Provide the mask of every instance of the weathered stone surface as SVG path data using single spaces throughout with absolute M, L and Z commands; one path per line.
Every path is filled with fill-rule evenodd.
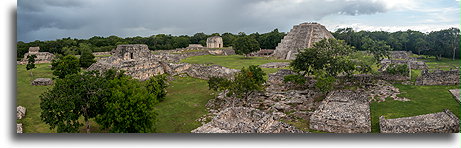
M 244 107 L 232 107 L 226 109 L 222 111 L 210 122 L 195 129 L 190 132 L 195 133 L 303 133 L 303 131 L 297 129 L 285 123 L 276 120 L 276 117 L 273 116 L 257 109 Z
M 93 52 L 92 54 L 95 56 L 99 56 L 108 55 L 112 55 L 112 53 L 110 52 Z
M 275 50 L 273 56 L 279 59 L 284 59 L 291 60 L 295 59 L 297 54 L 298 54 L 300 49 L 303 49 L 312 47 L 314 43 L 326 38 L 335 38 L 324 26 L 317 23 L 302 23 L 302 24 L 294 26 L 286 36 L 282 40 L 278 45 Z
M 231 77 L 237 70 L 216 65 L 210 66 L 204 65 L 183 63 L 179 64 L 174 64 L 169 62 L 178 61 L 184 57 L 191 56 L 189 54 L 193 53 L 201 55 L 209 54 L 207 50 L 203 50 L 203 52 L 184 52 L 187 54 L 178 54 L 162 53 L 159 55 L 153 55 L 146 45 L 140 44 L 135 44 L 133 45 L 119 45 L 116 49 L 112 51 L 112 56 L 106 59 L 102 59 L 91 65 L 87 70 L 97 70 L 104 71 L 110 69 L 124 70 L 126 74 L 131 76 L 136 79 L 145 80 L 153 76 L 166 73 L 174 75 L 183 73 L 187 73 L 189 76 L 197 78 L 206 79 L 212 76 L 227 77 Z
M 20 124 L 17 124 L 17 133 L 23 133 L 23 130 L 21 122 Z
M 282 68 L 287 67 L 291 64 L 288 62 L 271 62 L 273 63 L 268 63 L 260 65 L 259 67 L 264 68 Z
M 459 103 L 460 101 L 460 91 L 461 89 L 452 89 L 448 91 L 450 91 L 450 92 Z
M 22 106 L 18 106 L 17 109 L 17 119 L 23 119 L 21 118 L 25 117 L 26 112 L 26 108 Z
M 221 37 L 219 36 L 215 36 L 207 38 L 206 45 L 207 43 L 207 48 L 223 48 L 223 41 Z
M 436 113 L 416 116 L 393 119 L 385 119 L 382 115 L 380 118 L 380 127 L 381 133 L 459 133 L 459 120 L 450 110 L 444 110 L 446 111 Z
M 24 54 L 24 58 L 20 61 L 16 63 L 19 64 L 27 64 L 28 62 L 28 58 L 26 58 L 30 55 L 36 55 L 37 57 L 35 59 L 35 64 L 47 63 L 51 63 L 55 56 L 51 53 L 47 52 L 39 52 L 40 48 L 38 47 L 30 47 L 29 50 L 29 52 Z
M 284 91 L 292 89 L 304 89 L 308 87 L 313 87 L 315 83 L 315 82 L 316 81 L 309 77 L 306 77 L 306 82 L 308 82 L 304 85 L 296 84 L 292 82 L 284 82 L 284 77 L 288 75 L 292 75 L 297 74 L 297 73 L 287 69 L 281 69 L 276 72 L 277 73 L 272 73 L 268 74 L 268 79 L 266 83 L 267 84 L 266 91 L 278 91 L 276 92 Z
M 51 85 L 53 84 L 53 80 L 50 78 L 38 78 L 32 81 L 32 85 L 37 86 L 44 86 Z
M 400 97 L 396 96 L 400 94 L 400 93 L 399 89 L 395 87 L 391 84 L 385 81 L 381 80 L 379 80 L 379 81 L 369 88 L 368 92 L 367 92 L 371 98 L 372 101 L 382 102 L 386 100 L 385 99 L 389 97 L 394 100 L 401 101 L 409 101 L 411 100 L 403 97 Z
M 310 118 L 310 128 L 316 130 L 338 133 L 366 133 L 371 132 L 371 124 L 369 102 L 367 96 L 361 93 L 349 91 L 349 90 L 332 91 L 322 102 L 318 109 L 314 112 Z
M 420 78 L 419 76 L 416 80 L 416 84 L 419 85 L 456 85 L 460 84 L 460 78 L 459 69 L 456 69 L 452 70 L 445 71 L 441 70 L 436 70 L 433 72 L 429 72 L 429 70 L 423 70 L 421 73 Z

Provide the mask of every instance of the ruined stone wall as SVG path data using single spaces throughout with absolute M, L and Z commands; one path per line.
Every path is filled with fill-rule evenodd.
M 106 55 L 110 55 L 113 53 L 109 52 L 93 52 L 92 54 L 95 56 L 101 56 Z
M 369 102 L 367 96 L 361 93 L 347 90 L 332 91 L 321 103 L 318 109 L 314 112 L 310 118 L 310 129 L 329 132 L 340 133 L 366 133 L 371 132 L 371 122 Z
M 47 52 L 36 52 L 34 53 L 26 53 L 25 52 L 24 57 L 20 62 L 19 60 L 18 64 L 27 64 L 28 62 L 28 61 L 27 57 L 30 55 L 36 55 L 37 57 L 35 59 L 35 64 L 49 63 L 53 60 L 55 56 L 51 53 Z
M 460 84 L 459 79 L 460 81 L 460 76 L 459 69 L 454 69 L 456 70 L 450 70 L 446 71 L 440 70 L 436 70 L 433 72 L 428 71 L 430 70 L 426 70 L 422 71 L 420 77 L 418 77 L 416 81 L 416 85 L 456 85 Z
M 273 56 L 279 59 L 293 60 L 300 51 L 298 50 L 312 47 L 314 43 L 326 38 L 334 38 L 334 36 L 323 26 L 319 24 L 315 23 L 302 23 L 302 24 L 294 26 L 286 36 L 282 40 L 278 45 L 275 50 Z
M 191 131 L 193 133 L 304 133 L 300 130 L 285 123 L 276 120 L 274 116 L 254 108 L 238 107 L 232 107 L 226 109 L 222 111 L 208 123 Z
M 459 120 L 450 110 L 444 110 L 446 111 L 436 113 L 416 116 L 393 119 L 385 119 L 382 115 L 379 120 L 381 133 L 459 133 Z

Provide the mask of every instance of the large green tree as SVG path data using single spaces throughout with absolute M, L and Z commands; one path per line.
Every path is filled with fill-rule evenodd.
M 74 56 L 70 55 L 68 55 L 52 61 L 52 65 L 53 75 L 54 75 L 61 79 L 66 77 L 65 76 L 67 75 L 79 73 L 81 69 L 80 68 L 80 63 L 78 59 Z
M 82 44 L 84 43 L 80 44 L 80 48 L 81 54 L 79 59 L 79 63 L 81 67 L 86 68 L 87 68 L 92 65 L 92 64 L 96 62 L 95 57 L 92 53 L 92 48 L 87 44 Z
M 237 54 L 245 55 L 246 56 L 248 54 L 259 50 L 260 48 L 258 41 L 253 37 L 251 36 L 240 36 L 234 41 L 233 46 L 234 49 Z
M 363 48 L 364 48 L 372 54 L 373 54 L 374 58 L 376 63 L 378 63 L 382 60 L 387 57 L 389 57 L 389 51 L 390 51 L 393 49 L 383 41 L 377 41 L 367 37 L 363 39 Z
M 149 90 L 137 80 L 132 79 L 128 76 L 121 74 L 116 74 L 115 79 L 109 80 L 109 97 L 105 103 L 104 101 L 105 111 L 96 117 L 96 122 L 104 128 L 108 129 L 112 132 L 121 133 L 141 133 L 154 132 L 155 130 L 156 114 L 154 110 L 154 105 L 158 102 L 157 95 L 151 92 L 160 92 L 157 90 Z
M 295 60 L 290 63 L 290 65 L 295 71 L 299 73 L 302 79 L 306 74 L 310 75 L 314 75 L 314 77 L 317 81 L 316 87 L 323 92 L 327 92 L 331 90 L 334 81 L 336 80 L 335 77 L 340 74 L 352 75 L 354 71 L 365 73 L 370 72 L 371 68 L 363 62 L 350 59 L 350 55 L 355 51 L 354 47 L 347 45 L 343 40 L 329 39 L 324 39 L 314 44 L 312 48 L 308 48 L 301 51 L 297 56 Z M 306 82 L 304 81 L 299 81 L 299 77 L 291 77 L 298 82 Z
M 89 120 L 96 117 L 96 116 L 104 111 L 104 103 L 109 93 L 107 85 L 107 80 L 102 77 L 98 72 L 86 72 L 82 74 L 71 74 L 62 79 L 58 79 L 53 87 L 40 96 L 41 101 L 40 105 L 41 111 L 41 119 L 50 126 L 51 129 L 57 128 L 57 132 L 78 132 L 81 126 L 85 125 L 87 134 L 90 132 L 90 127 Z M 80 116 L 84 118 L 84 124 L 79 121 Z

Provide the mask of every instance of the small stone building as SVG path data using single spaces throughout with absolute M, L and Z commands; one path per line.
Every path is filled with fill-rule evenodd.
M 452 112 L 448 110 L 443 110 L 445 111 L 441 112 L 416 116 L 392 119 L 385 119 L 382 115 L 379 122 L 381 133 L 459 133 L 459 120 Z
M 20 61 L 19 60 L 18 64 L 27 64 L 28 60 L 28 58 L 27 57 L 31 55 L 36 55 L 37 57 L 35 59 L 35 64 L 47 63 L 51 63 L 55 56 L 51 53 L 47 52 L 39 52 L 40 48 L 38 47 L 30 47 L 28 53 L 24 54 L 24 58 Z
M 223 48 L 223 41 L 221 37 L 219 36 L 215 36 L 207 38 L 206 45 L 207 43 L 207 48 Z

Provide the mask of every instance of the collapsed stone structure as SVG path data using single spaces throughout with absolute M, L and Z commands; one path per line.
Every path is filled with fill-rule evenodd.
M 381 133 L 459 133 L 459 119 L 452 112 L 448 110 L 443 110 L 445 111 L 441 112 L 416 116 L 393 119 L 385 119 L 382 115 L 379 120 Z
M 207 48 L 223 48 L 223 41 L 221 37 L 219 36 L 213 36 L 208 38 L 207 37 L 206 45 L 207 43 Z
M 420 77 L 419 76 L 416 80 L 416 85 L 456 85 L 460 84 L 460 77 L 459 69 L 450 70 L 446 71 L 440 70 L 436 70 L 432 72 L 431 73 L 428 69 L 422 71 Z
M 148 79 L 153 76 L 166 73 L 174 75 L 184 73 L 188 74 L 189 76 L 203 79 L 207 79 L 212 76 L 232 77 L 234 73 L 238 72 L 238 70 L 231 69 L 224 67 L 216 65 L 211 66 L 200 64 L 189 64 L 187 63 L 175 64 L 172 62 L 178 61 L 182 58 L 183 54 L 177 54 L 180 56 L 175 56 L 175 54 L 163 54 L 155 55 L 148 49 L 147 45 L 141 44 L 135 44 L 133 45 L 118 45 L 117 48 L 112 51 L 112 56 L 108 57 L 109 58 L 99 60 L 88 68 L 88 70 L 98 70 L 102 71 L 110 69 L 124 70 L 126 74 L 131 76 L 136 79 L 144 80 Z
M 200 44 L 189 44 L 188 47 L 185 48 L 189 49 L 203 49 L 204 47 Z
M 319 41 L 323 39 L 334 38 L 334 37 L 324 26 L 317 23 L 301 23 L 303 24 L 296 25 L 292 28 L 288 34 L 282 39 L 281 43 L 279 43 L 274 52 L 273 56 L 279 59 L 293 60 L 300 51 L 300 49 L 303 49 L 312 47 L 314 43 Z
M 17 124 L 17 133 L 23 133 L 23 128 L 21 127 L 23 127 L 21 123 Z
M 50 78 L 38 78 L 32 81 L 32 85 L 37 86 L 46 86 L 51 85 L 53 84 L 53 80 Z
M 26 112 L 26 108 L 22 106 L 18 106 L 17 109 L 17 119 L 23 119 L 21 118 L 25 117 Z
M 455 99 L 459 104 L 460 100 L 460 93 L 461 89 L 452 89 L 448 91 L 454 96 Z
M 195 133 L 302 133 L 304 132 L 285 123 L 276 120 L 276 117 L 273 116 L 257 109 L 244 107 L 231 107 L 222 111 L 210 122 L 195 129 L 190 132 Z
M 282 68 L 287 67 L 291 64 L 288 62 L 271 62 L 273 63 L 268 63 L 260 65 L 259 67 L 264 68 Z
M 28 59 L 27 57 L 31 55 L 36 55 L 37 57 L 35 59 L 35 64 L 47 63 L 51 63 L 55 56 L 51 53 L 47 52 L 39 52 L 40 48 L 38 47 L 30 47 L 29 50 L 29 52 L 24 54 L 24 58 L 20 61 L 19 60 L 18 64 L 26 64 L 28 63 Z
M 314 112 L 310 118 L 310 128 L 316 130 L 338 133 L 366 133 L 371 132 L 371 121 L 369 103 L 367 96 L 361 93 L 347 90 L 332 91 L 322 102 L 318 109 Z

